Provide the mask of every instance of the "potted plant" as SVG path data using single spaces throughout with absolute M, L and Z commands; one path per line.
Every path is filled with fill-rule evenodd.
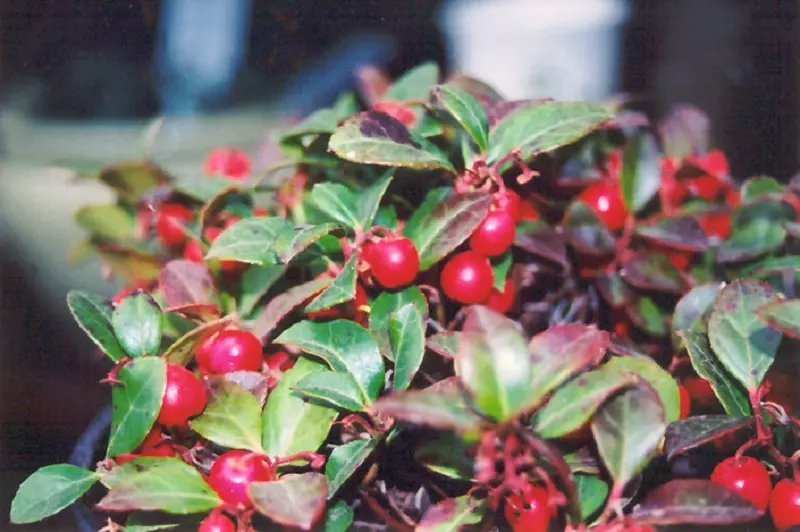
M 255 173 L 246 154 L 229 147 L 208 154 L 203 180 L 178 182 L 151 161 L 124 162 L 105 169 L 97 177 L 118 193 L 115 204 L 90 206 L 88 249 L 129 286 L 110 301 L 86 292 L 70 292 L 67 302 L 77 322 L 113 364 L 104 382 L 111 388 L 112 408 L 107 444 L 91 468 L 65 464 L 43 467 L 21 485 L 11 508 L 13 523 L 44 519 L 82 498 L 107 520 L 107 530 L 148 530 L 195 527 L 201 530 L 544 530 L 648 531 L 671 525 L 759 525 L 785 530 L 800 523 L 794 350 L 800 337 L 800 301 L 794 297 L 798 268 L 798 186 L 762 176 L 734 183 L 723 154 L 710 148 L 706 119 L 697 110 L 682 106 L 657 123 L 619 107 L 555 101 L 505 101 L 486 84 L 460 75 L 441 81 L 435 65 L 423 64 L 392 83 L 373 72 L 360 88 L 281 133 L 282 160 Z

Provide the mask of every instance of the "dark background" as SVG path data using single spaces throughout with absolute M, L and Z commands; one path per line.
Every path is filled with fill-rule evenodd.
M 632 16 L 626 28 L 622 88 L 637 96 L 637 106 L 659 116 L 673 103 L 693 103 L 708 111 L 713 118 L 716 144 L 728 152 L 736 178 L 763 172 L 786 180 L 798 170 L 798 96 L 797 35 L 798 1 L 717 0 L 634 0 Z M 38 117 L 57 120 L 84 120 L 152 116 L 159 112 L 149 79 L 157 6 L 155 1 L 71 0 L 8 0 L 0 2 L 0 95 L 8 95 L 21 84 L 35 81 L 40 89 L 31 110 Z M 18 262 L 11 241 L 0 239 L 0 470 L 0 530 L 7 527 L 8 506 L 19 481 L 39 466 L 66 460 L 77 436 L 109 398 L 108 389 L 96 384 L 108 368 L 104 361 L 78 355 L 92 352 L 92 346 L 76 327 L 54 319 L 55 311 L 35 298 L 36 267 Z M 232 104 L 274 97 L 286 81 L 344 36 L 361 30 L 384 31 L 396 37 L 397 53 L 387 66 L 393 76 L 424 60 L 434 59 L 446 68 L 444 44 L 434 21 L 438 1 L 302 0 L 255 1 L 248 63 L 238 82 Z M 30 530 L 65 530 L 72 526 L 69 514 Z

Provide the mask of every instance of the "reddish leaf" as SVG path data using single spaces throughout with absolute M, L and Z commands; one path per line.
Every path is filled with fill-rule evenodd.
M 763 515 L 763 511 L 739 496 L 723 487 L 704 479 L 676 479 L 657 488 L 649 494 L 633 514 L 633 519 L 638 522 L 659 525 L 695 524 L 710 525 L 727 525 L 754 521 Z
M 305 530 L 310 530 L 321 515 L 325 508 L 328 491 L 328 484 L 325 475 L 315 472 L 310 472 L 297 475 L 291 474 L 285 475 L 278 480 L 270 482 L 257 482 L 250 485 L 248 490 L 257 510 L 279 524 L 290 527 L 295 527 Z
M 737 418 L 724 415 L 706 415 L 692 417 L 672 423 L 666 429 L 664 448 L 670 460 L 676 456 L 710 443 L 717 443 L 721 444 L 728 443 L 733 445 L 724 445 L 728 448 L 735 449 L 738 440 L 746 433 L 752 433 L 754 426 L 754 419 L 750 417 L 741 417 Z
M 419 532 L 441 532 L 461 530 L 468 525 L 475 524 L 481 521 L 484 504 L 479 501 L 471 501 L 467 495 L 462 497 L 446 499 L 431 507 L 423 516 L 415 530 Z
M 800 299 L 789 299 L 772 302 L 755 309 L 758 317 L 772 328 L 778 330 L 790 337 L 800 339 Z
M 186 305 L 167 308 L 165 312 L 172 312 L 190 321 L 201 323 L 206 323 L 218 319 L 220 316 L 220 308 L 214 304 L 188 304 Z
M 687 251 L 700 252 L 705 251 L 709 246 L 708 238 L 696 216 L 679 216 L 671 218 L 664 218 L 654 223 L 647 225 L 641 225 L 636 228 L 636 232 L 640 237 L 666 247 Z
M 258 399 L 259 403 L 263 407 L 266 401 L 269 389 L 268 385 L 269 379 L 263 373 L 252 371 L 238 371 L 222 374 L 224 375 L 213 375 L 208 377 L 207 381 L 212 388 L 221 386 L 223 382 L 233 383 L 245 390 L 249 392 Z
M 284 317 L 311 297 L 322 291 L 334 280 L 330 277 L 321 277 L 300 285 L 293 287 L 272 299 L 263 309 L 252 323 L 252 332 L 258 336 L 265 342 Z
M 515 245 L 524 250 L 537 256 L 553 262 L 559 265 L 565 270 L 569 270 L 571 265 L 567 257 L 566 240 L 564 234 L 559 232 L 545 224 L 539 221 L 522 224 L 517 228 L 515 240 Z
M 637 288 L 645 290 L 651 290 L 673 294 L 681 294 L 683 290 L 683 281 L 679 272 L 666 255 L 658 253 L 640 253 L 624 264 L 621 274 L 625 281 Z
M 213 303 L 214 293 L 214 281 L 207 268 L 202 264 L 184 260 L 174 260 L 167 263 L 162 270 L 158 280 L 159 288 L 163 295 L 167 307 L 182 307 L 188 305 Z
M 583 203 L 576 201 L 569 206 L 564 222 L 564 227 L 567 231 L 569 242 L 578 252 L 588 255 L 595 256 L 612 255 L 615 250 L 615 239 L 589 207 Z

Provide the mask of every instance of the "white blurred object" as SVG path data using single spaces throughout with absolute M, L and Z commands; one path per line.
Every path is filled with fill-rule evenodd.
M 440 13 L 440 26 L 446 38 L 449 58 L 453 70 L 475 77 L 490 84 L 508 99 L 551 97 L 560 100 L 600 101 L 609 98 L 618 90 L 621 58 L 622 28 L 628 17 L 628 0 L 448 0 Z

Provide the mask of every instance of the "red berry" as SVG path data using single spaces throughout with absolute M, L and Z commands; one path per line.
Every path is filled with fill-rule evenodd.
M 249 155 L 245 152 L 236 148 L 220 147 L 211 151 L 205 161 L 204 166 L 204 173 L 210 176 L 217 175 L 239 180 L 243 179 L 249 175 L 251 170 L 251 163 Z
M 598 183 L 593 184 L 586 189 L 578 196 L 578 200 L 589 206 L 603 224 L 611 231 L 621 230 L 625 223 L 628 213 L 625 207 L 621 189 L 617 181 L 605 180 Z
M 495 193 L 493 197 L 493 205 L 496 210 L 508 212 L 515 221 L 520 219 L 521 213 L 521 200 L 518 194 L 512 190 L 506 188 L 501 192 Z
M 420 266 L 419 256 L 416 248 L 410 239 L 403 237 L 391 238 L 373 243 L 364 249 L 362 255 L 371 268 L 373 277 L 382 286 L 389 289 L 397 288 L 411 283 L 417 276 Z
M 728 176 L 729 172 L 729 165 L 726 156 L 719 150 L 713 150 L 708 152 L 705 156 L 699 158 L 697 162 L 698 164 L 704 171 L 713 176 L 722 177 Z
M 163 426 L 185 426 L 190 418 L 199 414 L 204 410 L 207 402 L 206 391 L 202 381 L 190 371 L 182 366 L 175 364 L 167 364 L 166 387 L 157 420 Z
M 726 210 L 721 210 L 704 213 L 699 220 L 701 226 L 708 237 L 716 237 L 722 240 L 727 239 L 731 233 L 731 213 Z
M 262 366 L 262 345 L 259 339 L 252 333 L 245 330 L 232 328 L 221 331 L 207 338 L 198 344 L 195 350 L 196 359 L 199 367 L 206 372 L 212 374 L 221 374 L 239 371 L 260 371 Z
M 531 201 L 527 200 L 521 202 L 520 209 L 520 214 L 519 221 L 535 221 L 540 219 L 540 215 L 538 211 Z
M 264 360 L 271 372 L 280 373 L 286 372 L 294 366 L 296 361 L 289 353 L 283 350 L 279 350 L 265 355 Z M 279 379 L 273 375 L 268 376 L 268 387 L 273 388 Z
M 184 249 L 184 259 L 188 261 L 199 263 L 204 263 L 204 252 L 201 244 L 197 240 L 191 239 L 186 242 Z
M 720 485 L 736 493 L 762 510 L 766 509 L 769 502 L 772 485 L 768 471 L 758 460 L 747 456 L 743 456 L 738 459 L 734 457 L 728 458 L 719 463 L 714 469 L 710 478 L 713 483 Z
M 490 297 L 493 284 L 493 271 L 488 258 L 471 251 L 455 254 L 443 268 L 441 275 L 441 285 L 444 292 L 450 299 L 465 305 L 483 303 Z
M 708 381 L 700 377 L 691 376 L 683 380 L 683 385 L 688 391 L 693 402 L 706 407 L 712 406 L 717 403 L 717 399 L 713 389 Z
M 204 518 L 199 527 L 197 532 L 236 532 L 236 527 L 232 520 L 218 510 L 215 510 L 205 518 Z
M 262 207 L 255 207 L 253 211 L 253 216 L 256 217 L 266 217 L 270 216 L 269 212 L 266 208 Z
M 118 305 L 127 297 L 135 293 L 140 288 L 136 286 L 130 286 L 122 289 L 116 294 L 112 296 L 111 301 L 114 306 Z
M 688 180 L 688 187 L 690 192 L 696 197 L 709 201 L 715 200 L 723 189 L 724 184 L 720 178 L 712 175 L 703 175 L 698 177 Z
M 515 220 L 509 212 L 499 210 L 489 211 L 486 217 L 478 227 L 472 234 L 469 239 L 470 248 L 477 253 L 491 257 L 504 254 L 510 248 L 514 241 L 515 235 Z
M 774 524 L 777 529 L 781 531 L 800 524 L 800 484 L 790 479 L 782 479 L 776 485 L 771 495 L 770 512 Z
M 374 103 L 373 110 L 388 114 L 408 127 L 414 124 L 416 117 L 415 113 L 408 107 L 400 102 L 386 101 Z
M 231 450 L 219 456 L 212 466 L 208 476 L 208 483 L 226 504 L 247 508 L 251 508 L 253 503 L 247 491 L 248 486 L 254 482 L 264 482 L 277 480 L 274 466 L 270 459 L 265 455 L 242 450 Z
M 691 397 L 689 392 L 687 388 L 682 385 L 678 385 L 679 395 L 680 399 L 679 404 L 680 405 L 679 412 L 679 419 L 684 419 L 688 418 L 691 412 Z
M 175 247 L 179 246 L 185 242 L 188 237 L 182 227 L 193 219 L 193 212 L 188 208 L 179 204 L 164 204 L 159 207 L 156 219 L 156 233 L 164 246 L 169 247 Z
M 553 511 L 549 504 L 549 495 L 546 489 L 536 486 L 529 486 L 524 494 L 513 493 L 506 497 L 504 513 L 507 521 L 514 532 L 544 532 L 548 530 Z
M 507 279 L 504 286 L 503 292 L 498 291 L 496 288 L 492 288 L 491 294 L 485 303 L 487 307 L 499 313 L 505 314 L 512 309 L 514 303 L 516 287 L 511 279 Z

